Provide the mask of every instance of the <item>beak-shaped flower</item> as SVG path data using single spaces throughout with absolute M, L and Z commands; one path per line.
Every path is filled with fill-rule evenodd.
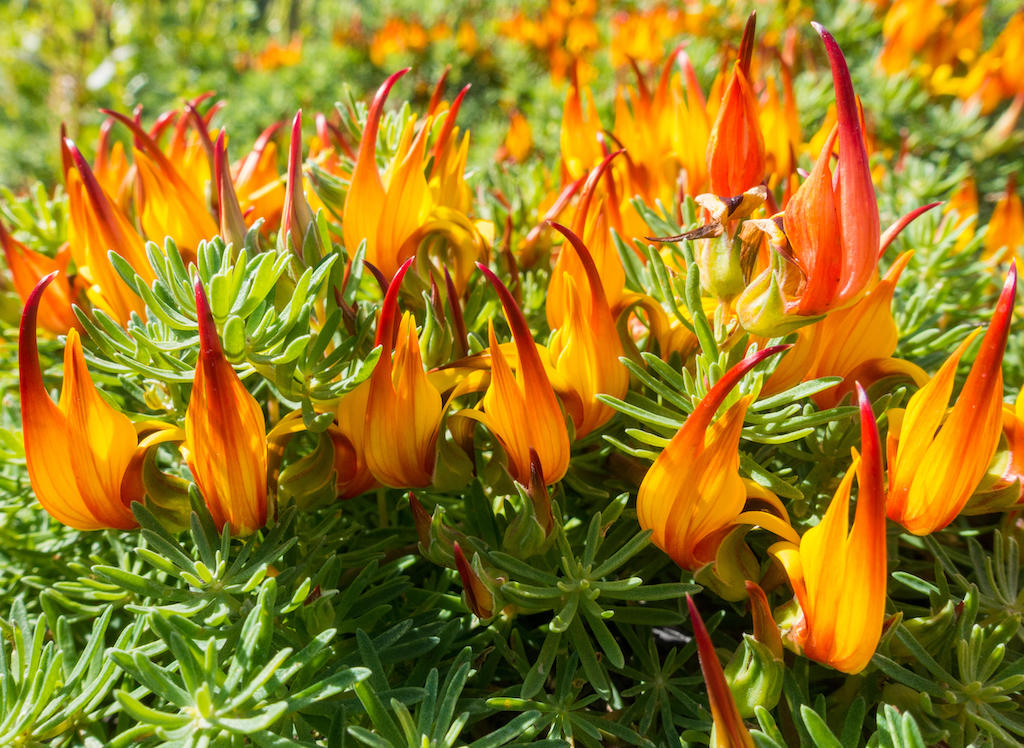
M 740 58 L 735 64 L 708 140 L 706 156 L 712 194 L 723 196 L 739 195 L 762 182 L 765 175 L 765 146 L 759 123 L 757 102 L 748 79 L 754 41 L 755 17 L 752 13 L 746 25 L 740 48 Z
M 19 340 L 19 364 L 22 425 L 27 466 L 32 487 L 43 508 L 60 522 L 80 530 L 111 529 L 129 529 L 137 525 L 129 507 L 132 501 L 142 501 L 142 492 L 136 492 L 137 483 L 126 477 L 138 446 L 135 428 L 128 418 L 115 410 L 101 398 L 87 371 L 77 330 L 72 327 L 68 332 L 64 358 L 64 383 L 58 404 L 51 402 L 44 385 L 38 355 L 36 336 L 37 313 L 44 292 L 56 273 L 44 277 L 29 296 L 21 321 Z
M 1017 176 L 1012 174 L 1008 181 L 1006 191 L 997 202 L 986 231 L 984 243 L 983 258 L 999 262 L 1006 262 L 1013 259 L 1024 244 L 1024 206 L 1017 192 Z
M 774 394 L 800 382 L 822 377 L 840 376 L 845 380 L 837 386 L 814 395 L 815 403 L 821 408 L 835 407 L 846 394 L 853 391 L 855 380 L 868 384 L 890 376 L 900 376 L 912 380 L 920 386 L 927 382 L 927 375 L 916 364 L 891 357 L 897 347 L 898 331 L 891 310 L 893 295 L 899 278 L 914 253 L 906 252 L 897 259 L 883 278 L 861 299 L 851 306 L 831 312 L 820 321 L 801 328 L 793 350 L 774 372 L 765 388 L 766 394 Z
M 376 156 L 376 142 L 385 103 L 391 88 L 409 69 L 394 72 L 378 90 L 371 105 L 361 139 L 356 161 L 342 214 L 343 243 L 352 253 L 364 239 L 367 244 L 366 257 L 387 279 L 394 276 L 403 260 L 412 255 L 415 248 L 406 246 L 406 242 L 426 219 L 430 209 L 430 195 L 425 174 L 426 137 L 430 128 L 423 127 L 414 135 L 412 122 L 406 123 L 394 158 L 383 179 L 377 169 Z
M 151 282 L 155 277 L 144 250 L 144 241 L 124 214 L 102 189 L 89 166 L 73 142 L 65 138 L 62 142 L 62 158 L 68 201 L 69 219 L 68 238 L 71 255 L 80 274 L 88 283 L 87 294 L 92 303 L 123 324 L 127 322 L 132 312 L 144 315 L 145 305 L 125 283 L 111 265 L 107 253 L 112 250 L 123 257 L 146 282 Z
M 509 128 L 502 146 L 499 150 L 496 160 L 503 160 L 507 159 L 521 164 L 529 154 L 533 146 L 532 129 L 527 119 L 517 110 L 513 110 L 509 118 Z
M 39 324 L 48 331 L 55 334 L 65 334 L 71 327 L 78 327 L 78 322 L 72 310 L 72 286 L 66 275 L 70 254 L 66 247 L 59 251 L 56 257 L 50 257 L 30 249 L 14 238 L 0 221 L 0 241 L 14 287 L 23 302 L 27 303 L 32 292 L 42 279 L 54 272 L 57 283 L 49 285 L 40 302 L 38 313 Z
M 603 159 L 600 136 L 602 128 L 596 106 L 589 88 L 579 83 L 574 69 L 562 116 L 560 142 L 563 171 L 568 177 L 567 182 L 583 176 Z
M 305 195 L 302 169 L 301 110 L 293 118 L 288 162 L 287 185 L 283 210 L 280 240 L 283 242 L 286 238 L 290 241 L 291 250 L 309 266 L 318 262 L 323 251 L 319 234 L 314 223 L 314 213 Z M 317 256 L 307 256 L 306 247 L 307 234 L 314 243 Z
M 586 274 L 578 283 L 572 274 L 565 273 L 562 300 L 566 308 L 562 315 L 563 325 L 555 331 L 549 345 L 552 360 L 562 382 L 569 386 L 572 396 L 565 399 L 566 408 L 573 420 L 577 438 L 581 438 L 609 420 L 613 414 L 613 409 L 596 399 L 598 394 L 607 394 L 619 399 L 624 398 L 629 385 L 629 374 L 619 359 L 624 353 L 617 329 L 602 288 L 601 278 L 588 250 L 578 236 L 558 223 L 552 225 L 568 239 L 562 254 L 571 251 L 576 254 Z
M 783 214 L 768 221 L 750 222 L 768 234 L 776 254 L 771 265 L 749 284 L 737 301 L 737 309 L 743 328 L 760 335 L 785 334 L 810 318 L 855 302 L 875 275 L 880 244 L 883 240 L 856 98 L 843 54 L 832 35 L 817 24 L 813 24 L 824 42 L 832 68 L 832 80 L 835 88 L 837 124 L 826 141 L 810 174 L 790 199 Z M 834 175 L 829 165 L 837 136 L 839 141 L 839 158 Z
M 1003 389 L 1001 365 L 1013 312 L 1017 275 L 1015 264 L 1010 271 L 978 353 L 959 396 L 947 417 L 947 406 L 954 384 L 956 369 L 960 359 L 979 331 L 975 331 L 966 338 L 928 383 L 912 396 L 904 413 L 891 412 L 887 449 L 889 464 L 888 516 L 914 534 L 924 535 L 946 527 L 960 512 L 985 475 L 999 442 L 1002 427 Z
M 712 743 L 712 748 L 754 748 L 755 744 L 740 715 L 738 707 L 726 680 L 722 667 L 701 617 L 690 595 L 687 595 L 687 602 L 698 650 L 698 656 L 708 695 L 709 704 L 712 713 L 714 737 Z
M 782 564 L 791 582 L 800 611 L 798 619 L 790 634 L 797 647 L 809 658 L 850 674 L 861 672 L 873 655 L 882 631 L 886 585 L 885 509 L 880 441 L 872 408 L 862 388 L 858 385 L 863 456 L 857 456 L 841 482 L 825 515 L 819 524 L 806 531 L 798 545 L 783 541 L 772 546 L 770 551 Z M 855 473 L 858 481 L 859 491 L 853 526 L 848 532 L 850 493 Z
M 641 528 L 653 530 L 652 542 L 664 551 L 681 567 L 693 571 L 713 561 L 719 545 L 736 523 L 743 510 L 747 495 L 746 487 L 738 471 L 739 461 L 738 444 L 750 396 L 741 398 L 713 425 L 714 415 L 743 375 L 767 357 L 784 350 L 787 346 L 775 346 L 755 353 L 734 366 L 710 389 L 652 465 L 640 486 L 637 502 L 637 513 Z
M 342 397 L 336 412 L 337 426 L 327 431 L 334 445 L 335 455 L 336 484 L 338 495 L 343 498 L 352 498 L 366 492 L 376 485 L 376 480 L 366 464 L 364 433 L 371 383 L 367 379 Z
M 216 187 L 218 215 L 220 233 L 226 242 L 232 244 L 237 252 L 243 247 L 247 231 L 237 194 L 231 179 L 229 163 L 227 157 L 225 134 L 223 129 L 217 137 L 214 154 L 214 180 Z
M 510 475 L 522 485 L 529 485 L 531 474 L 531 448 L 536 451 L 544 481 L 549 485 L 562 479 L 567 469 L 570 455 L 570 445 L 564 417 L 525 318 L 504 284 L 486 267 L 478 263 L 477 267 L 482 271 L 498 292 L 514 339 L 518 357 L 517 370 L 513 372 L 497 341 L 492 324 L 489 328 L 489 337 L 492 369 L 491 382 L 482 400 L 484 412 L 478 417 L 500 442 L 508 455 Z
M 1020 390 L 1013 406 L 1004 403 L 1003 410 L 1003 432 L 1006 442 L 1006 450 L 1008 454 L 1000 479 L 995 488 L 1000 489 L 1005 489 L 1012 485 L 1017 483 L 1016 502 L 1018 506 L 1024 494 L 1024 390 Z
M 265 526 L 268 511 L 267 492 L 268 445 L 263 412 L 255 399 L 245 388 L 223 352 L 214 320 L 200 280 L 195 285 L 200 348 L 191 397 L 185 417 L 185 440 L 183 448 L 188 466 L 218 528 L 230 523 L 233 534 L 247 535 Z
M 837 108 L 837 126 L 840 155 L 834 176 L 829 167 L 834 139 L 829 138 L 809 176 L 789 201 L 784 214 L 784 227 L 796 262 L 805 277 L 803 287 L 786 306 L 791 313 L 810 316 L 844 304 L 859 296 L 871 279 L 876 269 L 881 234 L 879 216 L 857 104 L 845 59 L 831 34 L 818 24 L 813 25 L 824 41 L 832 70 Z
M 162 245 L 164 237 L 171 237 L 185 254 L 195 252 L 200 242 L 218 234 L 218 227 L 204 201 L 153 139 L 136 122 L 122 114 L 107 110 L 106 113 L 122 122 L 132 130 L 135 143 L 134 156 L 138 174 L 136 186 L 139 218 L 146 237 Z
M 119 201 L 119 205 L 126 205 L 119 200 L 126 194 L 132 165 L 127 158 L 123 144 L 119 142 L 110 143 L 110 133 L 115 123 L 112 118 L 107 118 L 100 127 L 100 131 L 93 168 L 96 177 L 105 192 Z
M 243 214 L 249 226 L 258 218 L 264 218 L 263 231 L 268 232 L 277 230 L 280 224 L 285 194 L 285 188 L 281 181 L 277 166 L 277 146 L 271 139 L 283 123 L 279 122 L 265 129 L 257 139 L 250 153 L 238 163 L 234 178 L 234 184 Z
M 961 228 L 954 247 L 957 252 L 963 251 L 972 242 L 976 231 L 979 211 L 977 185 L 973 176 L 967 176 L 951 195 L 942 212 L 953 214 L 953 228 Z
M 606 157 L 589 173 L 581 191 L 574 218 L 571 226 L 574 234 L 584 241 L 597 271 L 602 292 L 609 307 L 615 308 L 625 295 L 625 271 L 612 239 L 612 228 L 622 236 L 626 235 L 618 210 L 618 200 L 611 168 L 612 162 L 624 151 L 616 151 Z M 564 295 L 565 279 L 571 276 L 576 279 L 578 289 L 586 282 L 587 274 L 578 253 L 563 245 L 550 275 L 546 305 L 546 316 L 551 329 L 562 327 L 567 304 Z M 599 198 L 601 183 L 608 185 L 606 194 Z
M 364 434 L 366 464 L 375 477 L 383 484 L 394 487 L 420 487 L 429 485 L 432 481 L 436 459 L 436 448 L 443 411 L 441 394 L 430 382 L 424 369 L 415 321 L 409 312 L 403 315 L 400 322 L 396 319 L 398 292 L 403 279 L 414 258 L 409 258 L 398 271 L 388 289 L 381 310 L 377 333 L 377 344 L 382 346 L 382 352 L 370 379 Z

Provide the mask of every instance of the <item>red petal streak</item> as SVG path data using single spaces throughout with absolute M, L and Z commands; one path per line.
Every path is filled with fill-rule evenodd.
M 830 33 L 817 23 L 811 23 L 823 40 L 830 61 L 836 98 L 840 159 L 836 172 L 838 186 L 839 210 L 845 264 L 843 297 L 855 295 L 868 281 L 876 266 L 875 259 L 880 237 L 879 214 L 866 151 L 857 102 L 846 62 L 838 45 Z
M 718 736 L 719 744 L 733 746 L 737 748 L 751 744 L 751 738 L 743 723 L 712 642 L 691 596 L 687 594 L 687 602 L 698 650 L 699 661 L 707 689 L 709 702 L 715 721 L 715 729 L 726 734 Z
M 790 348 L 792 344 L 785 344 L 768 347 L 747 357 L 728 370 L 712 387 L 696 406 L 691 414 L 686 420 L 685 424 L 689 429 L 698 433 L 704 433 L 709 426 L 715 414 L 727 396 L 745 374 L 766 358 Z M 692 421 L 693 425 L 689 426 Z
M 894 239 L 904 228 L 921 215 L 943 203 L 940 201 L 928 204 L 917 208 L 907 213 L 886 229 L 881 236 L 878 257 L 881 258 Z
M 405 275 L 415 259 L 414 256 L 407 259 L 400 267 L 388 286 L 381 308 L 376 337 L 374 345 L 384 345 L 385 355 L 390 356 L 390 350 L 394 345 L 398 322 L 397 309 L 397 301 L 400 287 Z

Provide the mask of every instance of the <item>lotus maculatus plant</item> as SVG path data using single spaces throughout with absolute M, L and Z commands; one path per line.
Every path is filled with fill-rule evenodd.
M 211 3 L 185 15 L 159 14 L 160 29 L 124 2 L 111 14 L 74 0 L 75 49 L 119 43 L 90 65 L 50 60 L 60 29 L 17 37 L 18 57 L 84 80 L 41 88 L 69 123 L 49 134 L 57 185 L 0 187 L 0 354 L 9 366 L 0 386 L 0 745 L 508 746 L 519 745 L 907 746 L 1017 745 L 1024 741 L 1021 546 L 1024 541 L 1024 345 L 1015 327 L 1021 172 L 1020 12 L 1005 3 L 884 1 L 844 7 L 812 27 L 809 3 L 788 1 L 757 19 L 719 1 L 610 8 L 593 0 L 558 0 L 532 14 L 458 4 L 396 15 L 296 4 L 247 4 L 244 45 L 227 32 L 240 26 Z M 168 47 L 194 42 L 173 75 L 198 91 L 165 113 L 155 106 L 165 52 L 121 36 L 138 27 Z M 94 95 L 146 105 L 75 122 L 62 97 L 68 89 L 80 109 Z M 224 100 L 205 90 L 190 61 L 226 56 Z

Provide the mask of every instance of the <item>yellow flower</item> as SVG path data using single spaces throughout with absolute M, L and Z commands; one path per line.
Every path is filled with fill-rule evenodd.
M 22 427 L 27 465 L 31 484 L 40 503 L 58 521 L 80 530 L 111 529 L 130 529 L 137 525 L 130 509 L 131 501 L 142 501 L 143 493 L 130 468 L 140 464 L 136 430 L 128 418 L 114 409 L 101 398 L 89 375 L 76 328 L 69 329 L 64 356 L 64 381 L 58 404 L 51 401 L 45 388 L 39 363 L 36 336 L 37 313 L 44 292 L 57 273 L 52 273 L 40 281 L 30 294 L 22 317 L 19 339 L 19 363 Z
M 368 468 L 381 483 L 394 487 L 420 487 L 429 485 L 432 481 L 436 459 L 436 446 L 444 410 L 440 393 L 430 382 L 423 366 L 415 322 L 411 314 L 405 312 L 399 324 L 395 318 L 399 287 L 414 258 L 409 258 L 398 271 L 390 285 L 381 308 L 376 341 L 383 349 L 370 379 L 364 434 L 365 461 Z
M 425 125 L 414 135 L 414 122 L 411 118 L 404 125 L 395 156 L 382 179 L 376 164 L 376 141 L 385 101 L 394 83 L 409 70 L 405 69 L 391 75 L 378 90 L 371 105 L 361 139 L 356 162 L 342 212 L 342 231 L 344 243 L 349 252 L 354 252 L 362 240 L 366 241 L 366 259 L 382 272 L 385 278 L 392 278 L 403 261 L 415 252 L 415 232 L 426 220 L 430 210 L 431 200 L 425 172 L 426 137 L 431 127 Z
M 265 526 L 268 511 L 267 484 L 268 443 L 263 412 L 255 399 L 245 388 L 224 355 L 210 308 L 201 283 L 198 279 L 194 287 L 198 320 L 200 351 L 193 382 L 192 395 L 185 415 L 185 441 L 183 447 L 187 464 L 219 530 L 228 522 L 234 535 L 247 535 Z
M 715 560 L 715 554 L 724 537 L 743 519 L 743 509 L 747 499 L 747 488 L 738 471 L 739 461 L 738 445 L 746 411 L 753 396 L 743 397 L 712 425 L 714 415 L 743 375 L 767 357 L 784 350 L 787 346 L 775 346 L 755 353 L 731 368 L 707 393 L 649 469 L 638 491 L 637 512 L 640 528 L 653 530 L 652 542 L 664 551 L 681 567 L 693 571 Z M 793 535 L 785 522 L 764 511 L 749 519 L 785 536 Z
M 234 185 L 246 223 L 250 227 L 259 217 L 265 220 L 261 231 L 267 233 L 277 230 L 280 224 L 285 196 L 285 188 L 277 168 L 278 155 L 276 144 L 271 140 L 275 133 L 283 124 L 278 122 L 265 129 L 257 139 L 252 149 L 239 163 L 234 170 Z
M 1002 427 L 1003 391 L 1001 364 L 1013 311 L 1017 274 L 1012 266 L 976 358 L 957 401 L 946 416 L 958 362 L 980 330 L 972 331 L 929 382 L 912 396 L 905 411 L 890 411 L 890 428 L 887 440 L 889 483 L 887 502 L 887 515 L 914 534 L 925 535 L 945 527 L 959 514 L 985 475 L 999 442 Z
M 831 312 L 820 321 L 799 329 L 793 349 L 774 371 L 764 390 L 767 395 L 779 392 L 800 382 L 822 377 L 842 377 L 844 381 L 834 388 L 815 394 L 814 399 L 819 408 L 831 408 L 838 404 L 846 394 L 853 391 L 855 380 L 867 384 L 889 376 L 902 375 L 923 386 L 928 377 L 916 364 L 891 357 L 897 348 L 898 331 L 890 309 L 896 285 L 913 252 L 906 252 L 895 261 L 885 276 L 860 300 L 852 306 Z
M 773 545 L 769 550 L 783 566 L 790 580 L 800 611 L 790 634 L 791 639 L 804 656 L 852 675 L 864 669 L 873 655 L 882 632 L 886 586 L 886 541 L 881 449 L 875 418 L 865 393 L 858 383 L 863 456 L 858 457 L 854 451 L 854 461 L 841 482 L 822 521 L 807 531 L 797 544 L 785 541 Z M 850 493 L 855 473 L 858 481 L 859 492 L 852 530 L 848 530 Z
M 531 448 L 536 452 L 545 484 L 549 485 L 560 480 L 568 469 L 570 446 L 565 420 L 524 316 L 505 286 L 487 267 L 477 264 L 479 268 L 497 290 L 513 335 L 518 356 L 517 370 L 513 372 L 494 334 L 493 323 L 488 326 L 492 372 L 491 381 L 482 401 L 484 412 L 464 411 L 484 424 L 500 442 L 508 457 L 510 475 L 523 486 L 530 483 Z
M 564 291 L 562 298 L 565 308 L 562 315 L 563 325 L 554 331 L 549 346 L 553 364 L 562 382 L 568 386 L 571 397 L 565 398 L 566 408 L 574 422 L 576 438 L 581 438 L 609 420 L 615 412 L 610 407 L 596 399 L 597 394 L 606 394 L 622 400 L 628 390 L 629 374 L 619 359 L 624 353 L 616 325 L 602 288 L 601 278 L 590 254 L 578 236 L 558 223 L 552 225 L 568 239 L 561 252 L 564 257 L 570 246 L 585 270 L 579 279 L 568 272 L 564 273 Z
M 193 257 L 201 241 L 210 239 L 218 234 L 218 228 L 203 198 L 152 138 L 132 119 L 114 111 L 103 111 L 132 129 L 135 144 L 134 156 L 137 173 L 136 206 L 142 228 L 147 238 L 162 245 L 166 237 L 172 238 L 185 258 Z M 208 159 L 202 158 L 201 165 L 209 175 Z

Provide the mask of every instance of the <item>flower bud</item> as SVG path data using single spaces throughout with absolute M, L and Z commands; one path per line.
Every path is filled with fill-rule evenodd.
M 488 576 L 484 573 L 479 562 L 479 556 L 474 556 L 474 565 L 469 563 L 457 542 L 454 545 L 454 554 L 456 567 L 464 585 L 466 605 L 474 615 L 481 619 L 488 619 L 493 616 L 496 608 L 495 596 L 490 587 L 484 580 L 490 581 Z
M 744 634 L 743 641 L 724 669 L 725 677 L 742 717 L 747 718 L 754 716 L 755 707 L 760 706 L 770 710 L 776 706 L 781 695 L 782 685 L 785 669 L 782 660 L 775 657 L 768 647 L 758 641 L 748 634 Z

